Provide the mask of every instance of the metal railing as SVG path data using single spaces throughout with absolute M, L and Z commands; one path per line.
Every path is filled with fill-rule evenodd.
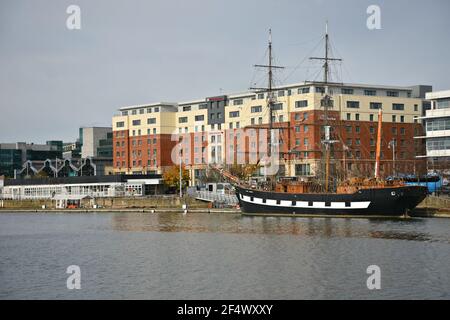
M 217 202 L 224 203 L 224 204 L 232 206 L 237 204 L 238 202 L 236 195 L 232 194 L 224 194 L 215 192 L 205 191 L 196 191 L 194 195 L 195 198 L 201 200 L 212 202 Z

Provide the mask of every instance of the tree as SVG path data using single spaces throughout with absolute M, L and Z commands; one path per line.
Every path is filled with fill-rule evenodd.
M 173 188 L 179 189 L 180 185 L 180 179 L 179 166 L 174 165 L 171 168 L 164 172 L 163 176 L 164 182 L 168 187 Z M 189 171 L 184 167 L 186 166 L 182 166 L 182 182 L 183 186 L 187 186 L 190 180 Z
M 230 167 L 229 171 L 231 174 L 237 177 L 241 180 L 245 180 L 249 179 L 258 168 L 258 164 L 246 164 L 242 165 L 234 164 Z

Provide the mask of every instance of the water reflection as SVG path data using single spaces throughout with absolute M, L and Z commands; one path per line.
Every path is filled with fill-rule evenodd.
M 335 237 L 346 238 L 366 238 L 393 239 L 413 241 L 440 242 L 450 243 L 450 237 L 447 232 L 439 233 L 427 231 L 427 219 L 394 220 L 366 219 L 304 218 L 274 217 L 248 217 L 232 214 L 217 214 L 195 213 L 184 215 L 176 213 L 114 213 L 112 217 L 112 229 L 120 231 L 160 232 L 222 233 L 281 235 L 287 235 L 303 237 L 320 237 L 331 238 Z

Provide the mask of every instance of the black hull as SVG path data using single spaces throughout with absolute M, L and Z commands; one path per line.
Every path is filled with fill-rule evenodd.
M 236 186 L 236 194 L 239 200 L 239 204 L 242 212 L 252 214 L 269 214 L 309 215 L 352 216 L 376 216 L 397 217 L 405 214 L 417 206 L 427 196 L 427 188 L 419 186 L 407 186 L 384 188 L 365 189 L 352 194 L 295 194 L 271 192 L 249 189 Z

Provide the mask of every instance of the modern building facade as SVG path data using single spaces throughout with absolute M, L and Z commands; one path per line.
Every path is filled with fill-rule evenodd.
M 17 170 L 21 170 L 24 163 L 28 161 L 43 161 L 47 159 L 52 159 L 61 158 L 62 154 L 62 141 L 50 141 L 45 144 L 37 144 L 21 142 L 13 143 L 0 143 L 0 175 L 4 175 L 7 177 L 14 177 L 15 171 Z
M 415 141 L 413 137 L 422 134 L 422 124 L 418 119 L 422 114 L 422 110 L 427 101 L 422 94 L 431 88 L 427 86 L 404 87 L 355 84 L 328 84 L 332 105 L 326 113 L 322 105 L 325 89 L 322 82 L 304 82 L 276 88 L 275 92 L 276 102 L 274 106 L 273 119 L 276 134 L 271 143 L 278 148 L 279 166 L 278 174 L 290 176 L 306 176 L 319 175 L 322 171 L 324 124 L 332 125 L 332 138 L 336 140 L 331 149 L 332 163 L 336 175 L 339 168 L 351 174 L 371 175 L 374 167 L 378 114 L 378 108 L 383 110 L 381 169 L 383 175 L 418 172 L 423 169 L 424 161 L 415 157 L 424 147 L 421 141 Z M 179 163 L 181 153 L 181 161 L 190 171 L 192 185 L 204 174 L 208 164 L 217 163 L 228 165 L 251 162 L 258 163 L 258 155 L 267 153 L 269 113 L 267 107 L 267 93 L 247 93 L 224 95 L 177 103 L 162 103 L 124 107 L 119 109 L 120 114 L 113 117 L 113 163 L 115 172 L 128 173 L 163 172 L 166 168 Z
M 80 134 L 81 154 L 82 158 L 96 157 L 99 156 L 99 150 L 103 157 L 107 156 L 112 157 L 112 137 L 111 135 L 112 131 L 111 127 L 84 127 L 80 129 Z
M 431 92 L 426 94 L 426 98 L 431 101 L 431 109 L 426 111 L 425 115 L 421 118 L 424 122 L 426 129 L 426 134 L 421 136 L 416 136 L 417 139 L 426 141 L 426 154 L 419 155 L 419 158 L 426 158 L 427 162 L 428 170 L 432 172 L 443 171 L 448 174 L 450 174 L 450 90 L 443 91 Z

